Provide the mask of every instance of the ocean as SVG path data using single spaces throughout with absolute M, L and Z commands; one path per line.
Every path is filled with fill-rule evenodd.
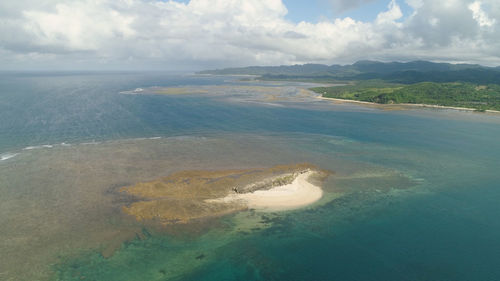
M 389 110 L 346 103 L 336 103 L 311 97 L 301 98 L 296 89 L 307 88 L 309 84 L 286 82 L 254 82 L 232 76 L 206 76 L 152 72 L 135 73 L 91 72 L 2 72 L 0 80 L 0 280 L 373 280 L 432 280 L 441 281 L 500 280 L 500 172 L 500 115 L 439 109 L 405 108 Z M 166 176 L 176 171 L 256 168 L 306 162 L 334 172 L 323 185 L 325 195 L 319 202 L 299 210 L 280 212 L 262 212 L 251 210 L 189 224 L 171 225 L 161 228 L 132 220 L 123 214 L 121 207 L 132 202 L 117 191 L 121 187 Z M 204 89 L 203 93 L 167 95 L 128 94 L 136 88 L 186 87 Z M 280 92 L 280 98 L 266 96 L 268 87 Z

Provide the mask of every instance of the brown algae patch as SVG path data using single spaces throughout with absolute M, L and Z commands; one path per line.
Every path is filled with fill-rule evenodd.
M 302 87 L 303 86 L 269 85 L 265 86 L 257 85 L 207 85 L 205 86 L 190 86 L 168 87 L 154 87 L 121 92 L 124 94 L 171 95 L 200 95 L 222 97 L 228 97 L 250 101 L 266 102 L 291 101 L 312 101 L 319 95 Z
M 268 168 L 243 169 L 239 170 L 220 170 L 216 171 L 204 170 L 194 170 L 177 172 L 165 177 L 151 181 L 138 183 L 132 186 L 122 188 L 121 191 L 141 199 L 121 208 L 124 212 L 132 216 L 139 221 L 153 221 L 164 225 L 174 223 L 185 223 L 200 219 L 220 216 L 242 210 L 248 209 L 248 205 L 240 201 L 230 201 L 226 202 L 215 200 L 233 194 L 246 194 L 258 191 L 263 191 L 290 184 L 300 175 L 306 172 L 314 172 L 317 181 L 322 182 L 330 173 L 308 163 L 281 165 Z
M 197 94 L 208 93 L 209 91 L 200 87 L 199 88 L 191 87 L 167 87 L 163 88 L 159 88 L 152 90 L 152 93 L 156 94 L 165 95 L 174 95 L 193 94 Z

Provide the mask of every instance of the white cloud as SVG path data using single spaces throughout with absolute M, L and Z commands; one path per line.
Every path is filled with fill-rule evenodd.
M 472 11 L 473 15 L 473 18 L 477 21 L 480 26 L 486 26 L 490 27 L 494 25 L 495 24 L 495 20 L 494 19 L 490 19 L 486 13 L 482 10 L 481 5 L 482 4 L 480 1 L 476 1 L 472 3 L 467 7 Z
M 423 1 L 421 0 L 406 0 L 405 2 L 411 7 L 414 9 L 418 9 L 423 6 Z
M 330 0 L 331 3 L 335 12 L 339 13 L 354 9 L 364 4 L 375 1 L 373 0 Z
M 101 47 L 100 43 L 106 39 L 115 37 L 129 38 L 136 33 L 130 26 L 135 17 L 123 15 L 112 8 L 106 9 L 100 9 L 98 2 L 82 3 L 76 2 L 72 4 L 60 3 L 55 6 L 55 12 L 27 11 L 22 12 L 26 20 L 23 27 L 27 32 L 32 34 L 34 38 L 38 38 L 38 44 L 43 45 L 52 45 L 66 47 L 75 50 L 97 50 Z
M 490 63 L 500 63 L 500 37 L 495 27 L 496 20 L 500 15 L 500 4 L 495 0 L 484 0 L 490 9 L 488 15 L 483 11 L 480 3 L 467 0 L 406 0 L 414 9 L 413 14 L 405 19 L 396 0 L 388 1 L 387 10 L 379 13 L 373 22 L 357 21 L 348 17 L 314 23 L 306 22 L 294 23 L 285 19 L 287 9 L 281 0 L 192 0 L 186 4 L 172 1 L 144 0 L 50 0 L 40 1 L 18 0 L 23 5 L 12 5 L 0 4 L 0 44 L 0 60 L 12 65 L 16 62 L 27 66 L 52 64 L 65 66 L 94 68 L 98 66 L 113 68 L 127 68 L 139 66 L 145 68 L 199 68 L 263 64 L 264 65 L 314 62 L 323 63 L 348 63 L 360 59 L 406 60 L 419 59 L 454 60 L 480 62 L 484 60 Z
M 388 6 L 388 10 L 385 12 L 380 13 L 377 15 L 376 22 L 378 24 L 393 23 L 397 20 L 401 18 L 403 14 L 399 6 L 396 2 L 395 0 L 391 0 L 391 1 Z

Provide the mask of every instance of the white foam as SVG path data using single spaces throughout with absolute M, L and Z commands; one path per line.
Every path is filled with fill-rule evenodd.
M 0 161 L 4 161 L 12 158 L 18 155 L 18 153 L 4 153 L 6 154 L 1 154 L 0 157 Z
M 133 90 L 122 91 L 118 92 L 121 94 L 134 95 L 143 93 L 146 90 L 142 88 L 137 88 Z
M 35 149 L 48 148 L 53 148 L 53 145 L 47 144 L 43 145 L 33 146 L 29 146 L 22 149 L 25 150 L 31 150 Z

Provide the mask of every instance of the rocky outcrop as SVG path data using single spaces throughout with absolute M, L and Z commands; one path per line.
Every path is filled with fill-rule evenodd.
M 305 169 L 307 170 L 302 170 L 298 172 L 291 173 L 287 173 L 276 176 L 260 181 L 242 186 L 235 186 L 232 190 L 236 193 L 241 194 L 246 193 L 250 193 L 254 192 L 258 190 L 267 190 L 271 189 L 275 187 L 291 184 L 297 176 L 303 173 L 310 171 L 310 169 Z

